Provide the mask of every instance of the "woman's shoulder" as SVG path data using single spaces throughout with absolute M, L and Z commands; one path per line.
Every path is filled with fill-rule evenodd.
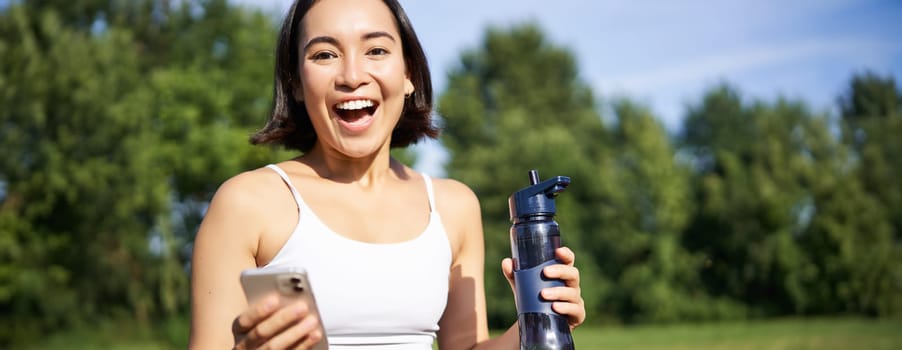
M 442 217 L 448 231 L 453 237 L 455 232 L 467 235 L 473 233 L 475 227 L 481 227 L 481 209 L 477 196 L 469 186 L 455 179 L 441 178 L 433 179 L 436 204 L 438 210 Z
M 223 182 L 219 189 L 217 190 L 217 194 L 222 193 L 229 196 L 253 196 L 263 194 L 276 188 L 282 181 L 278 174 L 273 170 L 266 167 L 261 167 L 256 169 L 245 171 L 235 175 Z
M 435 190 L 437 205 L 441 206 L 443 203 L 448 206 L 456 209 L 462 207 L 470 207 L 474 205 L 478 206 L 478 200 L 476 195 L 472 189 L 467 185 L 457 180 L 448 178 L 432 178 L 433 185 Z
M 438 178 L 433 180 L 435 190 L 436 204 L 446 230 L 455 261 L 461 257 L 462 252 L 468 251 L 473 247 L 480 247 L 483 240 L 481 209 L 477 196 L 469 186 L 458 180 L 445 178 Z
M 281 178 L 271 170 L 261 168 L 240 173 L 228 179 L 221 184 L 213 196 L 197 234 L 196 244 L 203 247 L 205 251 L 214 256 L 223 252 L 236 254 L 247 251 L 251 260 L 257 249 L 260 235 L 268 230 L 280 213 L 278 205 L 285 205 L 285 199 L 278 197 L 277 191 L 285 185 L 279 185 Z
M 214 195 L 211 204 L 217 204 L 233 208 L 239 207 L 246 209 L 264 209 L 268 203 L 273 203 L 272 199 L 282 194 L 280 191 L 284 191 L 284 185 L 282 180 L 277 173 L 272 170 L 265 167 L 255 169 L 246 171 L 233 176 L 222 183 Z

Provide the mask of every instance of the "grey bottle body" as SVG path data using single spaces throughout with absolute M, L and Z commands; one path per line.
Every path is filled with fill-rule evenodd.
M 537 215 L 516 219 L 510 230 L 511 246 L 515 272 L 526 270 L 550 263 L 556 263 L 555 250 L 561 246 L 561 238 L 558 223 L 549 215 Z M 521 349 L 526 350 L 570 350 L 575 349 L 568 322 L 565 317 L 550 311 L 550 302 L 547 310 L 536 310 L 539 312 L 518 312 Z M 522 301 L 518 301 L 518 310 L 523 310 Z M 527 281 L 517 281 L 517 285 Z

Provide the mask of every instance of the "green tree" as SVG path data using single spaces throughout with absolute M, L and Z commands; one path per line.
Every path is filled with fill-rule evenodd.
M 275 28 L 266 16 L 233 7 L 223 0 L 171 2 L 150 1 L 32 2 L 12 4 L 0 12 L 0 126 L 0 265 L 0 345 L 30 339 L 46 330 L 58 330 L 83 321 L 130 318 L 144 324 L 186 313 L 189 294 L 187 283 L 187 250 L 209 195 L 228 176 L 285 156 L 270 149 L 250 146 L 246 138 L 263 123 L 267 115 Z
M 804 132 L 804 122 L 811 117 L 802 105 L 780 99 L 774 107 L 760 101 L 748 106 L 736 90 L 727 85 L 711 90 L 700 105 L 691 109 L 684 128 L 683 143 L 692 155 L 696 174 L 697 201 L 700 206 L 685 237 L 688 248 L 704 254 L 706 261 L 703 277 L 711 294 L 746 303 L 757 314 L 780 314 L 792 309 L 790 291 L 782 281 L 799 267 L 798 248 L 793 238 L 799 219 L 796 214 L 805 208 L 808 198 L 799 167 L 804 165 L 805 151 L 793 143 L 793 131 Z
M 902 183 L 899 179 L 899 175 L 902 171 L 902 141 L 898 136 L 902 131 L 902 94 L 892 77 L 883 78 L 872 72 L 865 72 L 852 77 L 848 88 L 840 98 L 839 102 L 843 124 L 844 141 L 854 150 L 858 165 L 858 175 L 868 192 L 875 196 L 889 210 L 888 214 L 892 219 L 894 236 L 897 241 L 902 241 Z
M 882 287 L 891 281 L 893 266 L 886 247 L 892 245 L 883 208 L 869 197 L 851 174 L 852 165 L 848 151 L 831 132 L 828 116 L 811 114 L 803 103 L 780 99 L 773 103 L 743 101 L 736 90 L 726 85 L 709 92 L 701 104 L 690 109 L 681 141 L 692 161 L 698 208 L 684 237 L 687 248 L 705 255 L 707 265 L 702 275 L 710 295 L 729 299 L 747 304 L 752 315 L 775 315 L 842 312 L 865 312 L 873 300 L 888 296 L 890 289 Z M 854 211 L 868 215 L 850 215 Z
M 169 265 L 167 259 L 152 255 L 147 248 L 147 233 L 167 220 L 167 189 L 153 178 L 162 176 L 154 165 L 156 154 L 146 145 L 155 143 L 155 135 L 146 131 L 151 121 L 142 113 L 126 103 L 128 92 L 139 85 L 135 53 L 129 34 L 112 30 L 98 38 L 66 27 L 52 10 L 29 15 L 23 7 L 15 6 L 4 15 L 2 34 L 4 39 L 2 99 L 2 177 L 6 190 L 2 208 L 2 233 L 9 245 L 4 245 L 4 290 L 1 308 L 11 311 L 3 319 L 3 339 L 32 334 L 41 329 L 71 324 L 98 311 L 108 301 L 113 313 L 124 307 L 129 309 L 139 318 L 148 318 L 156 293 L 148 293 L 166 281 L 145 268 L 157 264 Z M 11 37 L 21 41 L 12 45 Z
M 708 298 L 698 279 L 702 261 L 688 252 L 682 245 L 682 234 L 691 213 L 689 171 L 675 161 L 675 153 L 665 130 L 648 109 L 627 100 L 614 102 L 615 123 L 611 128 L 610 142 L 606 144 L 607 156 L 598 169 L 604 201 L 598 216 L 598 228 L 590 250 L 607 277 L 611 275 L 614 285 L 609 305 L 615 305 L 618 318 L 628 322 L 667 322 L 718 318 L 733 305 Z
M 867 200 L 877 201 L 870 206 L 879 206 L 882 210 L 859 214 L 873 216 L 883 213 L 889 220 L 888 225 L 878 230 L 858 231 L 863 241 L 879 242 L 884 245 L 871 247 L 867 244 L 844 244 L 836 251 L 850 259 L 861 257 L 867 259 L 854 266 L 858 276 L 862 277 L 854 285 L 846 286 L 842 293 L 860 296 L 849 307 L 857 311 L 880 315 L 893 314 L 902 311 L 902 256 L 902 180 L 898 179 L 902 171 L 902 140 L 898 135 L 902 134 L 902 93 L 892 77 L 882 77 L 873 72 L 867 71 L 852 76 L 846 91 L 839 98 L 844 143 L 852 150 L 856 170 L 854 175 L 859 185 L 868 195 Z M 852 254 L 853 250 L 865 249 L 878 248 L 869 254 Z

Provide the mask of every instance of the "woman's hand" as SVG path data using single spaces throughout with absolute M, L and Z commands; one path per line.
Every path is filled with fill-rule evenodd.
M 324 337 L 319 328 L 319 319 L 315 314 L 311 314 L 309 307 L 304 300 L 300 299 L 280 307 L 278 295 L 274 293 L 251 305 L 233 321 L 232 332 L 235 338 L 235 349 L 256 349 L 260 348 L 271 349 L 309 349 Z
M 555 250 L 556 257 L 562 263 L 548 266 L 543 269 L 544 277 L 561 280 L 566 285 L 559 287 L 546 288 L 541 291 L 541 295 L 545 300 L 553 301 L 552 309 L 556 312 L 567 317 L 571 330 L 577 327 L 585 321 L 586 315 L 584 301 L 581 296 L 579 270 L 574 266 L 575 256 L 573 251 L 566 247 L 562 247 Z M 511 258 L 505 258 L 502 262 L 502 270 L 512 289 L 516 289 L 513 275 L 513 263 Z

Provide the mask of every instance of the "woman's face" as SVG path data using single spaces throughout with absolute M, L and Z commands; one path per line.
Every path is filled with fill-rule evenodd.
M 380 0 L 323 0 L 315 3 L 302 20 L 300 42 L 301 96 L 309 114 L 321 147 L 335 150 L 348 157 L 355 158 L 371 155 L 382 147 L 388 148 L 391 134 L 402 113 L 405 95 L 414 91 L 406 70 L 400 35 L 389 8 Z

